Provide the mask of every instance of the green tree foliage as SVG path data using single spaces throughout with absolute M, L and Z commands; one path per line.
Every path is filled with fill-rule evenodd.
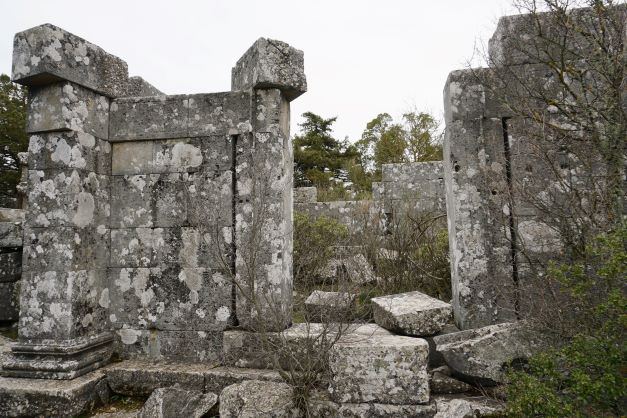
M 347 140 L 339 141 L 332 136 L 332 125 L 338 119 L 335 117 L 326 119 L 311 112 L 306 112 L 302 115 L 305 120 L 300 124 L 301 134 L 294 137 L 295 185 L 297 187 L 313 185 L 324 189 L 329 188 L 333 177 L 339 174 L 341 170 L 347 170 L 351 163 L 357 156 L 355 147 L 350 145 Z
M 25 132 L 26 114 L 26 101 L 27 93 L 25 88 L 16 84 L 11 82 L 10 77 L 2 73 L 0 76 L 0 198 L 11 197 L 16 197 L 16 186 L 19 181 L 20 176 L 18 160 L 18 153 L 27 150 L 28 144 L 28 137 Z
M 360 139 L 356 144 L 361 160 L 361 164 L 365 171 L 370 174 L 376 180 L 380 179 L 382 164 L 442 160 L 442 148 L 440 143 L 439 124 L 432 116 L 427 113 L 408 112 L 403 115 L 402 123 L 396 123 L 389 114 L 385 113 L 380 114 L 368 123 Z
M 561 265 L 553 265 L 549 270 L 549 277 L 562 285 L 566 300 L 564 304 L 569 311 L 567 321 L 573 336 L 564 347 L 536 355 L 531 359 L 526 372 L 515 372 L 510 375 L 511 384 L 508 389 L 508 417 L 604 417 L 623 416 L 627 411 L 627 386 L 626 382 L 627 358 L 627 298 L 625 291 L 627 272 L 627 224 L 623 224 L 618 230 L 600 236 L 593 245 L 588 247 L 583 258 L 579 262 Z M 554 315 L 554 321 L 561 321 L 559 315 Z

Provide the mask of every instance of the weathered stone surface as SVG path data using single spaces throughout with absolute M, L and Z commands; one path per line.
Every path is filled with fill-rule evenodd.
M 372 336 L 347 335 L 332 347 L 329 354 L 329 362 L 332 378 L 329 387 L 329 393 L 336 402 L 347 403 L 382 403 L 400 405 L 428 403 L 429 399 L 429 387 L 427 370 L 428 344 L 422 339 L 399 336 L 380 335 Z
M 295 407 L 292 400 L 293 390 L 290 386 L 284 383 L 251 380 L 232 385 L 224 389 L 220 395 L 220 418 L 290 418 L 299 416 L 299 411 Z
M 317 187 L 295 187 L 294 190 L 294 203 L 313 203 L 317 201 Z
M 22 267 L 21 269 L 22 261 L 22 251 L 12 251 L 8 252 L 0 253 L 0 283 L 9 282 L 13 282 L 19 280 L 21 277 Z
M 363 253 L 363 248 L 357 247 L 343 246 L 343 247 L 333 247 L 334 254 L 332 259 L 330 259 L 320 274 L 320 278 L 323 283 L 346 282 L 361 285 L 372 283 L 378 281 L 374 271 L 373 267 Z
M 279 373 L 273 370 L 253 369 L 249 369 L 233 367 L 218 367 L 207 370 L 204 375 L 205 377 L 205 392 L 221 393 L 223 389 L 234 384 L 250 380 L 261 381 L 282 382 L 283 380 Z
M 430 384 L 430 389 L 432 394 L 448 394 L 463 393 L 472 389 L 472 387 L 466 383 L 452 377 L 451 376 L 451 370 L 447 366 L 443 366 L 431 371 Z
M 30 135 L 28 153 L 28 169 L 33 170 L 55 170 L 59 171 L 64 170 L 71 172 L 75 170 L 81 172 L 85 171 L 101 175 L 107 175 L 111 173 L 111 146 L 109 142 L 84 132 L 70 131 L 61 131 L 35 134 Z
M 400 294 L 377 297 L 371 299 L 375 321 L 378 325 L 395 332 L 412 336 L 425 336 L 434 334 L 440 331 L 445 324 L 450 320 L 452 310 L 451 305 L 417 291 Z
M 215 135 L 227 136 L 248 133 L 253 129 L 250 120 L 250 92 L 226 92 L 222 93 L 124 98 L 113 100 L 110 107 L 110 128 L 109 137 L 111 141 L 153 140 L 157 139 L 203 137 Z
M 148 82 L 141 77 L 137 76 L 129 77 L 126 91 L 123 97 L 135 97 L 152 96 L 163 95 L 165 94 Z
M 305 301 L 305 314 L 308 320 L 314 322 L 349 322 L 355 300 L 355 294 L 344 292 L 329 292 L 314 290 Z
M 17 321 L 19 314 L 19 297 L 20 281 L 16 281 L 12 282 L 0 282 L 0 322 L 5 321 Z
M 12 378 L 0 377 L 0 416 L 7 417 L 25 417 L 44 416 L 75 417 L 87 412 L 100 402 L 95 387 L 105 376 L 100 372 L 93 372 L 72 380 L 61 381 L 42 379 Z
M 23 209 L 4 208 L 0 208 L 0 222 L 24 222 L 25 212 Z
M 0 222 L 0 248 L 17 248 L 21 247 L 23 242 L 22 233 L 23 230 L 21 222 Z
M 232 71 L 232 90 L 265 89 L 280 89 L 290 102 L 308 90 L 304 70 L 304 55 L 302 51 L 298 50 L 283 42 L 264 38 L 260 38 L 251 47 L 238 61 Z
M 106 375 L 108 384 L 115 393 L 132 396 L 147 396 L 160 387 L 176 386 L 182 389 L 204 391 L 204 375 L 213 365 L 209 364 L 201 364 L 197 362 L 186 362 L 138 360 L 126 360 L 122 362 L 111 364 L 102 370 Z
M 430 418 L 435 416 L 436 412 L 436 404 L 432 402 L 424 405 L 398 405 L 374 403 L 349 403 L 341 404 L 337 416 L 343 418 L 394 418 L 398 417 L 415 418 Z
M 109 98 L 69 82 L 61 82 L 34 89 L 29 89 L 27 132 L 31 133 L 68 130 L 87 133 L 103 139 L 108 139 L 109 105 Z
M 128 72 L 126 63 L 120 59 L 107 53 L 97 46 L 79 37 L 50 24 L 44 24 L 16 34 L 14 39 L 12 77 L 14 81 L 29 86 L 45 85 L 58 80 L 67 80 L 93 90 L 109 97 L 117 97 L 124 93 L 127 87 L 128 79 Z
M 547 336 L 536 333 L 522 323 L 504 323 L 476 329 L 463 331 L 434 337 L 437 352 L 441 354 L 454 375 L 469 381 L 485 385 L 505 382 L 505 366 L 515 360 L 526 360 L 539 350 L 548 346 Z
M 437 407 L 437 414 L 433 417 L 438 418 L 475 418 L 485 416 L 494 416 L 503 410 L 503 405 L 502 403 L 490 398 L 479 396 L 469 397 L 471 396 L 453 396 L 437 396 L 433 398 Z
M 218 396 L 212 392 L 204 393 L 201 391 L 187 390 L 174 387 L 167 387 L 154 390 L 142 408 L 138 416 L 140 418 L 174 418 L 185 417 L 200 418 L 209 412 L 218 400 Z
M 426 162 L 387 164 L 382 164 L 382 181 L 380 185 L 382 193 L 381 199 L 385 200 L 385 212 L 402 216 L 409 211 L 415 213 L 439 213 L 444 211 L 446 203 L 445 196 L 443 165 L 441 161 Z

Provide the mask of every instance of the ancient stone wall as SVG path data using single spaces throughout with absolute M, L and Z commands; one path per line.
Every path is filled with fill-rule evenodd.
M 70 379 L 107 363 L 114 346 L 119 355 L 214 360 L 221 351 L 222 330 L 228 325 L 276 330 L 284 328 L 291 318 L 292 184 L 293 157 L 289 135 L 289 102 L 306 90 L 302 53 L 279 41 L 259 39 L 234 66 L 232 92 L 188 95 L 165 95 L 139 77 L 128 77 L 126 63 L 90 43 L 51 25 L 41 25 L 14 36 L 13 80 L 30 87 L 28 123 L 29 143 L 27 190 L 28 202 L 24 226 L 24 246 L 19 339 L 2 372 L 7 375 Z
M 561 223 L 577 223 L 572 215 L 577 207 L 592 217 L 604 217 L 593 206 L 595 189 L 602 188 L 606 170 L 600 160 L 593 156 L 586 141 L 571 141 L 575 131 L 561 140 L 550 126 L 576 127 L 560 116 L 557 107 L 548 106 L 552 98 L 557 103 L 567 102 L 569 93 L 564 90 L 555 69 L 545 65 L 544 60 L 560 43 L 551 41 L 552 36 L 559 36 L 559 28 L 551 25 L 551 15 L 541 13 L 537 18 L 531 15 L 508 16 L 501 18 L 489 45 L 490 67 L 450 72 L 444 90 L 445 122 L 444 161 L 454 312 L 457 325 L 463 330 L 518 319 L 539 308 L 536 304 L 546 303 L 545 296 L 551 293 L 540 267 L 550 258 L 563 256 L 563 238 L 558 231 Z M 586 56 L 593 49 L 588 40 L 566 37 L 565 51 L 577 51 Z M 586 25 L 594 25 L 588 9 L 576 9 L 571 18 L 584 20 Z M 544 117 L 545 125 L 526 117 L 531 111 Z M 547 39 L 538 39 L 536 24 L 540 25 Z M 580 87 L 574 81 L 570 87 L 575 91 Z M 569 60 L 574 57 L 566 52 L 563 59 Z M 582 65 L 574 59 L 573 66 Z M 600 88 L 603 80 L 597 80 Z
M 24 218 L 24 213 L 21 209 L 4 208 L 0 208 L 0 325 L 8 325 L 18 320 L 19 311 L 19 291 L 21 282 L 22 250 L 22 225 Z

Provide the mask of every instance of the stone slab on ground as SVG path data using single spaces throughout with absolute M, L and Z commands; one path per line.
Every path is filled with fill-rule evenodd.
M 378 297 L 371 299 L 372 303 L 375 322 L 379 325 L 394 332 L 414 336 L 427 336 L 439 332 L 446 323 L 450 320 L 452 312 L 451 305 L 417 291 L 405 293 Z
M 424 405 L 398 405 L 371 403 L 342 404 L 339 409 L 337 416 L 343 418 L 396 418 L 400 417 L 407 418 L 430 418 L 435 416 L 436 412 L 436 404 L 432 402 Z
M 497 414 L 503 410 L 503 403 L 494 399 L 482 396 L 435 396 L 434 401 L 437 407 L 437 413 L 434 418 L 475 418 L 485 416 L 493 416 L 493 414 Z
M 342 403 L 380 403 L 402 405 L 423 404 L 429 402 L 429 377 L 427 372 L 428 352 L 428 345 L 425 340 L 403 336 L 387 335 L 364 336 L 360 335 L 346 335 L 332 347 L 329 354 L 329 364 L 332 377 L 329 387 L 329 392 L 334 401 Z
M 148 396 L 157 388 L 177 385 L 183 389 L 203 391 L 205 386 L 204 373 L 215 366 L 209 364 L 205 364 L 185 362 L 138 360 L 128 360 L 112 364 L 101 370 L 106 374 L 108 383 L 112 391 L 116 393 L 131 396 Z
M 504 367 L 514 360 L 527 359 L 535 353 L 549 345 L 547 337 L 534 332 L 522 323 L 502 323 L 481 328 L 469 330 L 438 336 L 433 339 L 438 353 L 442 356 L 454 375 L 470 382 L 485 385 L 491 385 L 506 382 Z
M 263 381 L 279 382 L 283 381 L 278 371 L 263 369 L 249 369 L 234 367 L 217 367 L 209 370 L 204 373 L 205 381 L 205 392 L 221 393 L 222 390 L 228 386 L 250 380 Z
M 0 377 L 0 417 L 30 417 L 37 416 L 74 417 L 91 410 L 101 402 L 96 386 L 105 379 L 105 375 L 99 371 L 95 371 L 71 380 L 32 379 Z
M 181 389 L 177 387 L 157 388 L 150 396 L 139 413 L 139 418 L 179 418 L 181 417 L 200 418 L 207 414 L 217 404 L 218 396 L 214 393 L 204 393 L 201 391 Z
M 314 290 L 306 300 L 304 305 L 306 318 L 310 321 L 314 321 L 331 322 L 335 321 L 340 322 L 347 322 L 350 318 L 351 313 L 355 302 L 355 294 L 344 292 L 331 292 Z
M 224 389 L 220 395 L 220 405 L 219 409 L 221 418 L 295 418 L 300 415 L 292 400 L 293 392 L 292 388 L 285 383 L 258 381 L 248 381 L 232 385 Z

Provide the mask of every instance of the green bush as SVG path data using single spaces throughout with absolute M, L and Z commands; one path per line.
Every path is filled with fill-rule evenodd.
M 294 279 L 295 287 L 300 291 L 307 291 L 318 282 L 320 274 L 333 256 L 333 246 L 344 245 L 349 235 L 348 227 L 324 215 L 312 220 L 307 214 L 294 212 L 294 242 L 293 259 Z
M 553 264 L 549 269 L 549 278 L 558 282 L 562 287 L 572 313 L 565 323 L 555 325 L 563 331 L 569 331 L 572 335 L 562 348 L 550 350 L 532 357 L 526 370 L 511 373 L 508 391 L 508 417 L 602 417 L 623 416 L 627 411 L 627 347 L 625 339 L 627 324 L 627 298 L 625 292 L 627 272 L 627 224 L 617 230 L 599 237 L 586 251 L 583 259 L 575 263 L 560 265 Z

